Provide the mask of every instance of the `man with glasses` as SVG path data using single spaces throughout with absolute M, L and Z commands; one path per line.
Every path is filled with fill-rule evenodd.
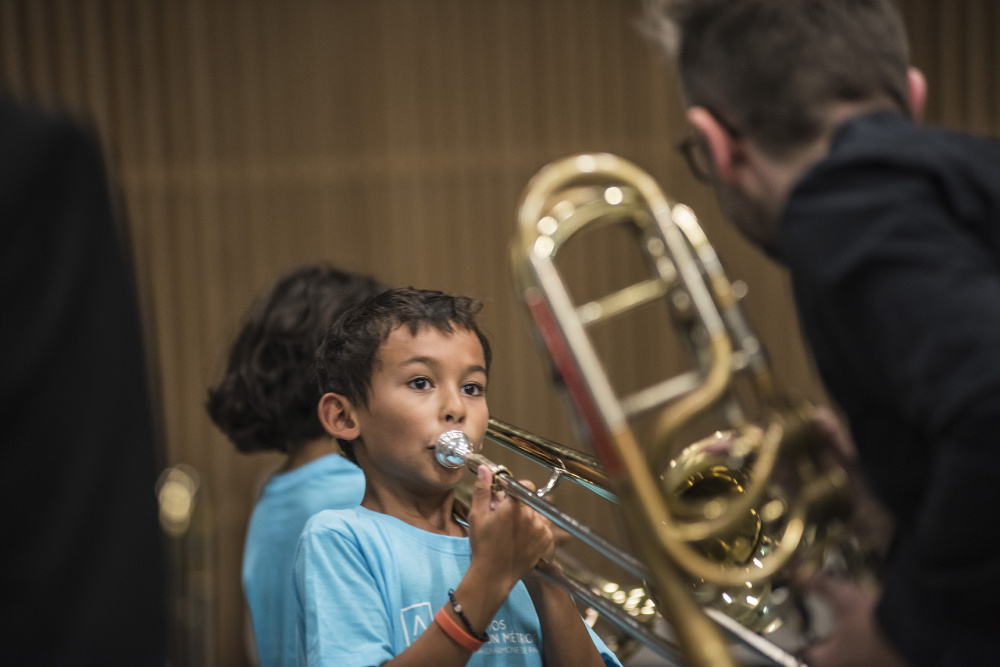
M 713 185 L 723 211 L 746 236 L 790 269 L 800 321 L 825 385 L 847 415 L 861 463 L 874 490 L 895 516 L 896 530 L 879 585 L 826 580 L 836 619 L 835 629 L 804 656 L 811 665 L 994 665 L 1000 654 L 1000 626 L 995 602 L 1000 596 L 1000 497 L 1000 246 L 1000 147 L 992 141 L 918 126 L 926 89 L 922 75 L 911 67 L 903 23 L 889 0 L 650 0 L 650 27 L 677 64 L 694 134 L 680 145 L 695 170 Z

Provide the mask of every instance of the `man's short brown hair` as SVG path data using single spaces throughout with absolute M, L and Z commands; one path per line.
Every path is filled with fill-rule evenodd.
M 825 110 L 833 103 L 885 99 L 909 115 L 907 73 L 910 55 L 904 24 L 891 0 L 647 0 L 649 29 L 677 63 L 688 105 L 704 107 L 750 135 L 767 148 L 779 154 L 817 137 L 824 129 Z

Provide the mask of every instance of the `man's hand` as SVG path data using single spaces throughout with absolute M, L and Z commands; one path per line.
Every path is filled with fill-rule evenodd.
M 813 419 L 839 463 L 847 470 L 850 480 L 850 490 L 853 507 L 853 513 L 850 523 L 850 531 L 858 540 L 862 548 L 861 556 L 870 565 L 883 559 L 888 550 L 894 530 L 894 519 L 888 510 L 875 495 L 864 476 L 858 459 L 859 455 L 847 429 L 843 425 L 833 411 L 821 405 L 813 410 Z
M 800 657 L 811 667 L 907 667 L 908 664 L 883 635 L 875 619 L 874 611 L 881 592 L 879 587 L 872 581 L 855 581 L 822 575 L 818 575 L 809 582 L 809 588 L 825 599 L 831 606 L 834 628 L 823 640 L 804 649 Z

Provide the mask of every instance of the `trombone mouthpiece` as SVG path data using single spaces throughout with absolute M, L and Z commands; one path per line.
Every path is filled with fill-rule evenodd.
M 472 453 L 472 446 L 468 437 L 461 430 L 450 430 L 442 434 L 437 441 L 435 448 L 437 462 L 444 467 L 453 469 L 462 467 L 468 455 Z

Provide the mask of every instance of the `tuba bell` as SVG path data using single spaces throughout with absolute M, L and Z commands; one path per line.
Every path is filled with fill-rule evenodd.
M 574 408 L 574 416 L 599 461 L 593 485 L 620 503 L 633 554 L 641 564 L 646 587 L 674 634 L 686 665 L 734 665 L 729 640 L 735 636 L 751 643 L 781 622 L 773 613 L 773 590 L 805 579 L 843 538 L 850 509 L 849 482 L 842 459 L 828 444 L 814 420 L 810 403 L 777 389 L 765 351 L 743 315 L 739 299 L 691 209 L 667 198 L 649 175 L 630 162 L 611 154 L 582 154 L 546 165 L 530 182 L 522 195 L 512 256 L 516 288 Z M 689 371 L 625 392 L 613 381 L 594 341 L 597 326 L 610 326 L 636 308 L 662 309 L 689 362 Z M 637 246 L 645 277 L 609 294 L 577 302 L 557 265 L 564 249 L 592 230 L 625 229 Z M 565 469 L 566 452 L 552 454 L 553 464 Z M 786 656 L 773 659 L 779 664 L 798 664 Z M 492 423 L 489 437 L 502 430 Z

